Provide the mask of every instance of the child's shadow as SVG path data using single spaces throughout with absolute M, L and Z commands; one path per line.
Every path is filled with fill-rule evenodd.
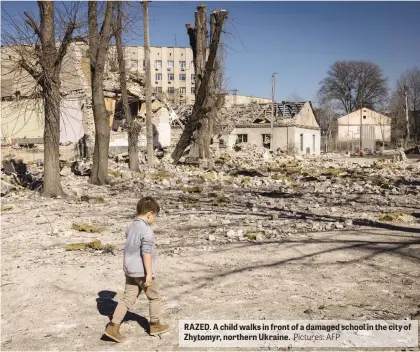
M 112 299 L 116 296 L 116 292 L 105 290 L 99 292 L 98 295 L 99 297 L 96 299 L 97 303 L 97 308 L 100 314 L 108 317 L 111 322 L 112 317 L 117 306 L 118 302 L 117 302 Z M 135 321 L 150 335 L 150 326 L 148 320 L 144 317 L 134 313 L 128 311 L 124 318 L 122 322 L 123 323 L 127 321 Z M 109 339 L 104 335 L 102 339 L 107 340 Z

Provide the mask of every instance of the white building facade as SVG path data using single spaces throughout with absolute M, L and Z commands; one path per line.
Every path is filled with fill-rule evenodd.
M 346 115 L 345 115 L 337 119 L 337 123 L 338 127 L 337 132 L 337 141 L 342 142 L 356 140 L 360 140 L 360 131 L 362 128 L 362 138 L 368 140 L 389 142 L 391 139 L 391 118 L 367 108 L 363 108 Z M 366 144 L 365 147 L 369 147 Z
M 192 49 L 188 47 L 152 47 L 150 48 L 151 80 L 152 87 L 156 93 L 164 93 L 170 101 L 175 100 L 181 103 L 193 103 L 195 99 L 195 74 Z M 144 47 L 140 46 L 125 46 L 125 56 L 128 70 L 132 72 L 138 71 L 141 74 L 145 74 L 145 58 Z M 115 47 L 110 47 L 109 54 L 111 58 L 115 55 Z
M 310 102 L 308 101 L 300 105 L 296 114 L 286 120 L 279 119 L 274 123 L 273 136 L 271 140 L 271 127 L 268 119 L 262 123 L 242 124 L 237 124 L 228 137 L 227 146 L 232 147 L 237 143 L 243 142 L 265 147 L 270 148 L 272 142 L 274 150 L 280 149 L 292 151 L 301 154 L 320 155 L 320 128 L 317 122 Z M 281 111 L 283 105 L 278 107 Z

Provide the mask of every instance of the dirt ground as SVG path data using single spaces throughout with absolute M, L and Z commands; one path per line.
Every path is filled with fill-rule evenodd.
M 175 255 L 160 255 L 158 263 L 160 285 L 164 299 L 164 318 L 172 327 L 171 331 L 160 338 L 148 336 L 142 327 L 148 314 L 146 298 L 142 295 L 121 330 L 128 338 L 125 343 L 118 345 L 100 340 L 104 326 L 122 294 L 123 278 L 121 267 L 122 250 L 115 255 L 97 255 L 86 252 L 64 252 L 62 248 L 67 240 L 59 238 L 39 238 L 21 235 L 18 241 L 12 236 L 2 242 L 2 350 L 178 350 L 178 319 L 404 319 L 420 309 L 419 255 L 420 249 L 420 233 L 418 229 L 400 231 L 378 230 L 366 228 L 362 231 L 350 231 L 313 233 L 309 236 L 296 236 L 292 239 L 265 243 L 241 243 L 210 247 L 190 248 Z M 123 236 L 118 236 L 118 248 L 123 246 Z
M 209 241 L 209 230 L 222 233 L 245 224 L 257 227 L 270 226 L 276 229 L 306 221 L 298 218 L 299 212 L 286 217 L 279 209 L 279 220 L 267 221 L 267 214 L 238 207 L 236 212 L 222 206 L 212 207 L 193 203 L 187 206 L 186 200 L 180 200 L 178 192 L 166 190 L 158 185 L 154 188 L 122 188 L 117 192 L 111 186 L 99 188 L 89 185 L 85 177 L 77 180 L 78 194 L 102 195 L 105 201 L 96 204 L 82 202 L 73 195 L 68 199 L 46 200 L 32 194 L 6 199 L 13 209 L 2 212 L 1 257 L 1 350 L 49 350 L 106 351 L 134 350 L 149 351 L 178 350 L 178 320 L 184 319 L 420 319 L 420 224 L 396 224 L 370 225 L 368 221 L 338 230 L 315 232 L 304 229 L 283 233 L 261 241 L 239 241 L 232 239 Z M 101 340 L 103 330 L 123 292 L 124 279 L 122 265 L 125 228 L 132 218 L 136 202 L 142 195 L 157 193 L 163 209 L 154 227 L 158 245 L 158 278 L 163 298 L 163 320 L 171 324 L 170 332 L 159 337 L 150 337 L 144 330 L 148 309 L 146 297 L 142 295 L 122 326 L 122 332 L 128 339 L 122 345 Z M 91 241 L 98 238 L 105 244 L 116 244 L 115 255 L 98 251 L 65 251 L 64 247 L 70 243 Z M 406 205 L 407 196 L 387 195 L 391 205 L 383 205 L 384 211 L 409 208 L 411 212 L 420 209 L 419 200 Z M 80 232 L 72 229 L 72 222 L 96 223 L 106 228 L 102 234 Z M 360 211 L 367 214 L 377 207 L 379 195 L 360 201 Z M 75 181 L 64 178 L 63 183 L 65 190 L 75 186 Z M 327 200 L 319 199 L 316 211 L 321 212 Z M 231 192 L 223 191 L 230 199 L 240 191 L 234 188 Z M 345 206 L 333 205 L 340 211 L 346 212 Z M 288 197 L 286 204 L 298 201 Z

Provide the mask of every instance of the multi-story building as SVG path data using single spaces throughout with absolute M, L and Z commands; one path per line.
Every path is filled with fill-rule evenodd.
M 150 60 L 152 72 L 151 73 L 151 81 L 153 89 L 157 93 L 165 93 L 168 99 L 184 103 L 190 103 L 194 101 L 195 97 L 195 83 L 194 74 L 193 53 L 191 48 L 187 47 L 151 47 Z M 136 71 L 145 74 L 145 62 L 144 47 L 140 46 L 125 46 L 125 57 L 128 69 L 131 71 Z M 115 55 L 115 47 L 110 49 L 110 56 Z

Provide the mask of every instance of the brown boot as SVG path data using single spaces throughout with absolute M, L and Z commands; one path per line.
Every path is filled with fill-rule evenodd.
M 107 324 L 104 334 L 105 335 L 114 341 L 119 343 L 122 342 L 123 342 L 123 338 L 120 333 L 119 331 L 120 327 L 120 324 L 115 324 L 111 322 Z
M 169 329 L 169 328 L 168 324 L 161 324 L 160 321 L 155 321 L 157 322 L 150 322 L 150 335 L 159 335 L 168 331 Z

